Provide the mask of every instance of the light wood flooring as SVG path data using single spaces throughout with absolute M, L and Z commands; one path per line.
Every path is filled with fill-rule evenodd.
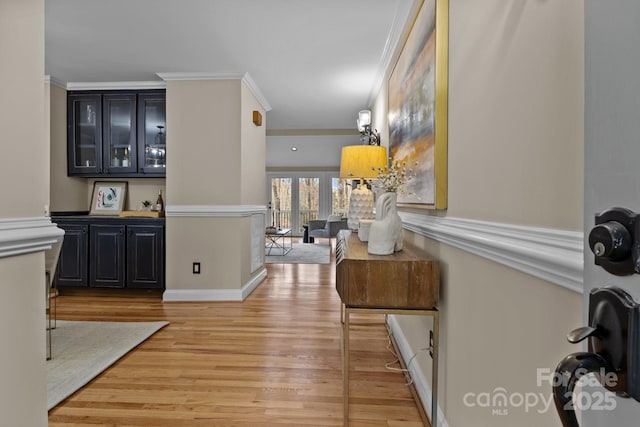
M 69 320 L 137 321 L 166 320 L 171 323 L 128 354 L 82 389 L 49 412 L 49 426 L 234 426 L 342 426 L 343 420 L 340 303 L 335 287 L 335 261 L 328 265 L 268 264 L 268 277 L 244 302 L 168 303 L 155 298 L 133 298 L 65 295 L 58 297 L 58 318 Z M 418 427 L 423 425 L 416 405 L 402 373 L 386 370 L 385 364 L 395 359 L 388 349 L 388 339 L 382 316 L 352 316 L 351 347 L 350 426 Z

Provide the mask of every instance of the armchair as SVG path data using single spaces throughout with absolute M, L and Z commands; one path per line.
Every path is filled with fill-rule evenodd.
M 335 238 L 339 230 L 348 229 L 347 218 L 331 216 L 326 220 L 310 220 L 308 226 L 308 236 L 316 238 Z

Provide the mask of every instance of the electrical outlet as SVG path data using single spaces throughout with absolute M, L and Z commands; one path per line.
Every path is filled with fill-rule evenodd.
M 433 358 L 434 342 L 433 330 L 430 330 L 429 333 L 429 353 L 431 357 L 432 358 Z
M 201 270 L 200 266 L 201 268 L 200 262 L 193 262 L 192 270 L 193 274 L 200 274 Z

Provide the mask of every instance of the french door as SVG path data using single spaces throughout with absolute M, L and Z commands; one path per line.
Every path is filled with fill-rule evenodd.
M 268 211 L 267 225 L 271 225 L 281 228 L 291 228 L 293 235 L 299 236 L 303 235 L 303 226 L 313 219 L 325 219 L 330 215 L 347 215 L 350 192 L 351 188 L 348 182 L 338 178 L 338 172 L 304 173 L 289 172 L 285 173 L 271 172 L 267 174 L 267 189 Z

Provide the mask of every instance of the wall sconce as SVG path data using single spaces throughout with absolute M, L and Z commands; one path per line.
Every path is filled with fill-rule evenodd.
M 371 129 L 371 110 L 363 110 L 358 113 L 357 125 L 358 131 L 362 134 L 361 139 L 365 144 L 372 145 L 380 145 L 380 139 L 379 135 L 376 130 Z
M 259 126 L 263 125 L 262 124 L 262 116 L 260 112 L 256 110 L 254 110 L 253 113 L 253 121 L 254 125 Z

